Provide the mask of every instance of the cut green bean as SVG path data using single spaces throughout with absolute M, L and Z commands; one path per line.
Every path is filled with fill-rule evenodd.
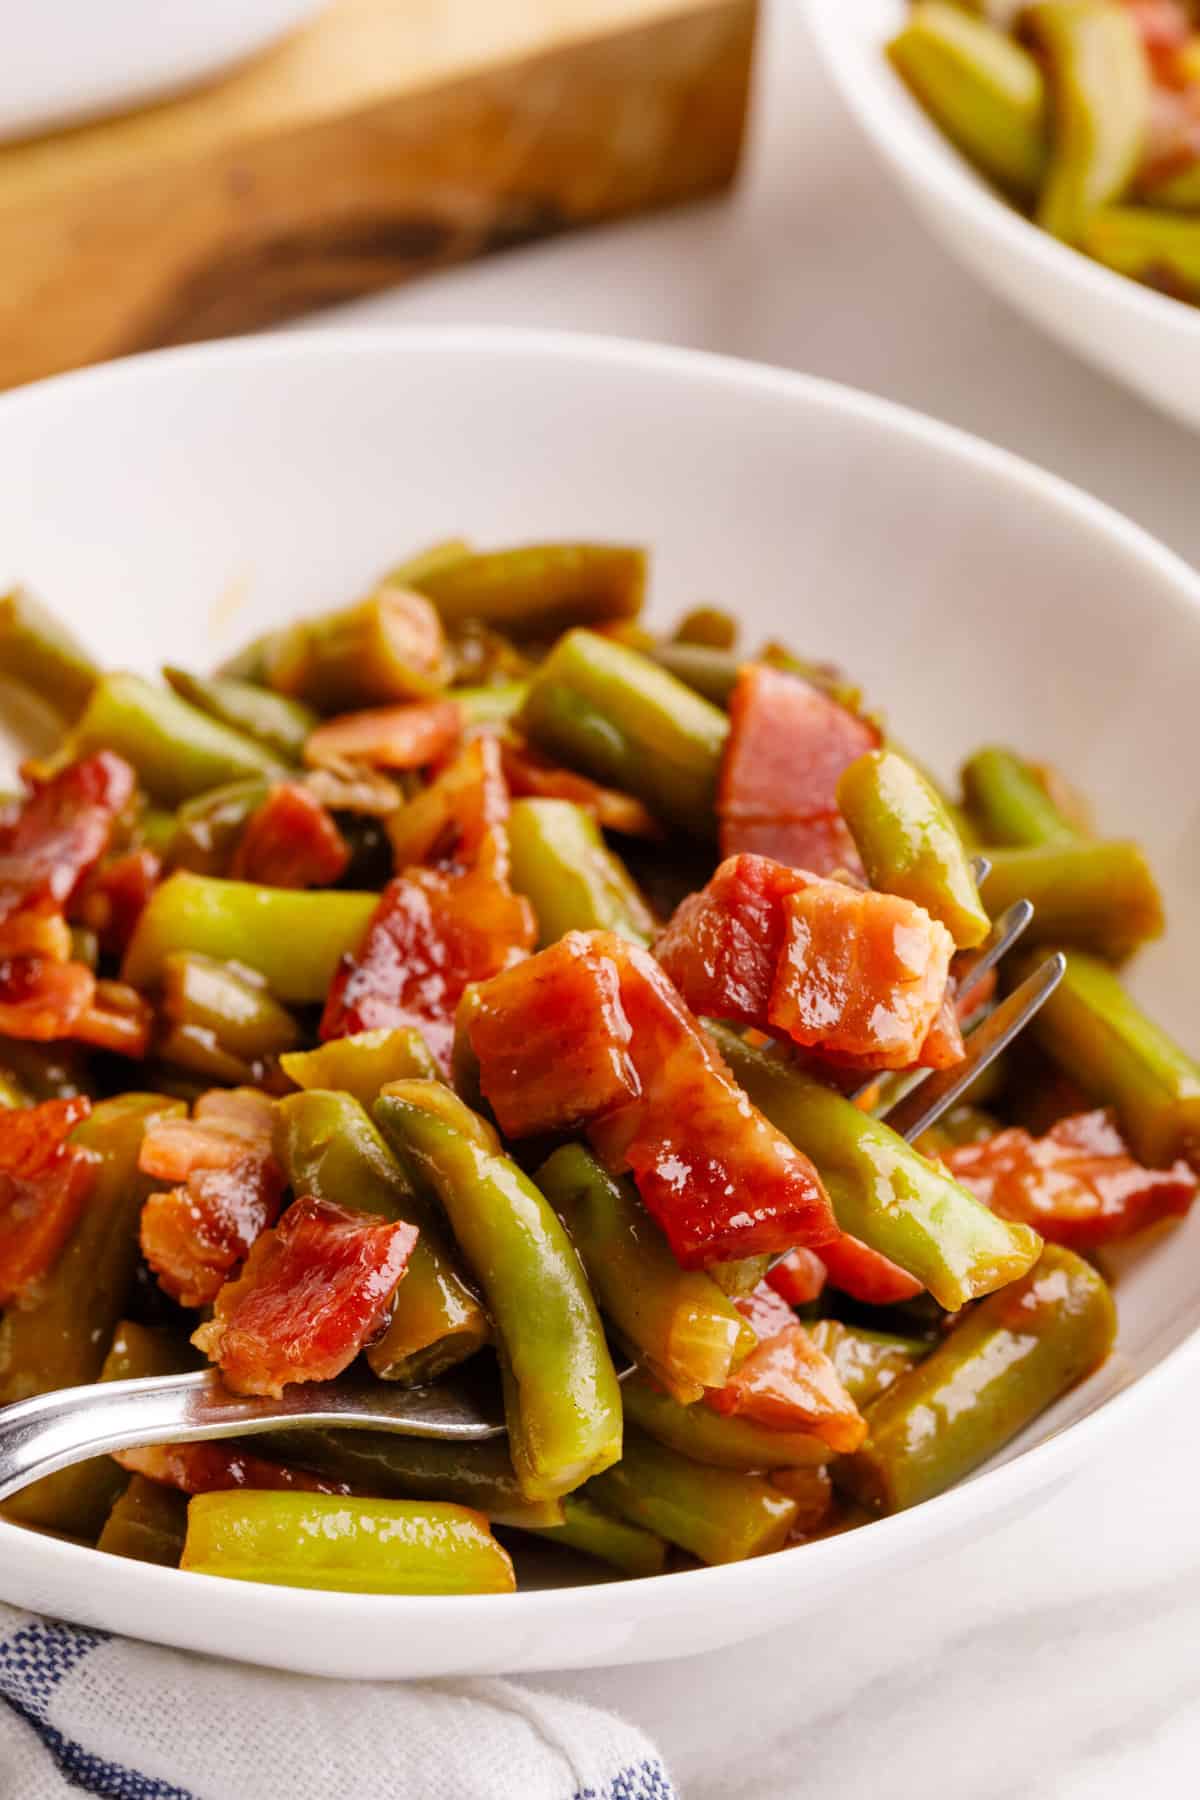
M 491 1535 L 481 1515 L 459 1505 L 241 1489 L 195 1495 L 189 1503 L 187 1534 L 180 1567 L 197 1573 L 282 1585 L 357 1593 L 432 1594 L 509 1593 L 516 1585 L 509 1556 Z
M 290 1052 L 280 1057 L 281 1066 L 290 1079 L 303 1089 L 321 1088 L 345 1091 L 369 1109 L 386 1083 L 408 1079 L 437 1079 L 440 1073 L 422 1034 L 413 1026 L 368 1030 L 329 1041 L 312 1050 Z
M 646 1577 L 661 1574 L 666 1566 L 667 1543 L 654 1533 L 604 1511 L 590 1500 L 572 1493 L 563 1499 L 564 1521 L 558 1526 L 534 1528 L 537 1536 L 611 1565 L 629 1577 Z
M 1081 236 L 1080 248 L 1095 260 L 1118 273 L 1146 283 L 1186 302 L 1200 301 L 1200 219 L 1147 208 L 1109 207 L 1092 214 Z
M 783 1467 L 806 1467 L 822 1465 L 833 1454 L 821 1438 L 801 1432 L 777 1430 L 740 1415 L 720 1415 L 705 1404 L 680 1404 L 639 1373 L 626 1378 L 621 1387 L 626 1420 L 663 1445 L 698 1463 L 748 1472 Z
M 646 554 L 640 549 L 614 545 L 579 543 L 550 543 L 464 556 L 408 579 L 433 601 L 447 626 L 454 627 L 475 619 L 515 637 L 547 638 L 572 626 L 594 624 L 636 617 L 642 606 L 646 576 Z
M 622 1461 L 589 1482 L 586 1498 L 661 1536 L 709 1564 L 733 1562 L 779 1549 L 786 1541 L 798 1511 L 797 1504 L 761 1477 L 694 1462 L 668 1449 L 634 1428 L 627 1433 Z
M 64 624 L 41 602 L 22 587 L 0 596 L 0 675 L 37 696 L 68 724 L 78 718 L 101 674 L 95 662 Z
M 888 44 L 888 54 L 896 70 L 940 128 L 978 169 L 1016 199 L 1033 200 L 1039 191 L 1048 161 L 1047 109 L 1044 78 L 1036 60 L 1028 51 L 991 25 L 939 0 L 923 0 L 912 7 L 903 30 Z
M 990 871 L 981 889 L 989 909 L 996 918 L 1023 896 L 1032 902 L 1035 913 L 1023 939 L 1027 943 L 1071 945 L 1119 960 L 1145 942 L 1161 936 L 1165 925 L 1161 896 L 1143 852 L 1134 842 L 1080 841 L 1075 843 L 989 850 Z
M 523 1489 L 531 1498 L 554 1498 L 573 1489 L 621 1455 L 621 1395 L 598 1314 L 577 1254 L 548 1201 L 516 1164 L 480 1140 L 481 1122 L 451 1092 L 435 1083 L 394 1083 L 375 1103 L 374 1115 L 387 1140 L 442 1203 L 462 1252 L 482 1286 L 497 1331 L 511 1454 Z
M 99 679 L 68 741 L 72 757 L 102 749 L 116 752 L 130 762 L 150 797 L 167 805 L 176 805 L 220 785 L 256 776 L 271 779 L 284 773 L 286 765 L 257 742 L 193 708 L 167 688 L 159 688 L 133 673 L 110 673 Z
M 267 797 L 270 785 L 264 778 L 253 777 L 211 789 L 184 803 L 172 817 L 172 827 L 164 853 L 169 867 L 204 875 L 221 876 L 228 870 L 245 826 Z
M 969 814 L 985 844 L 1016 847 L 1076 843 L 1081 835 L 1054 804 L 1032 766 L 1010 750 L 989 746 L 976 752 L 963 766 L 962 781 Z
M 579 1254 L 595 1299 L 623 1344 L 675 1397 L 686 1403 L 700 1398 L 705 1388 L 723 1386 L 736 1363 L 755 1347 L 756 1336 L 731 1302 L 705 1272 L 681 1270 L 659 1228 L 644 1210 L 630 1182 L 614 1178 L 580 1145 L 566 1145 L 554 1153 L 537 1172 L 536 1183 L 558 1212 Z
M 178 1567 L 183 1551 L 187 1525 L 187 1499 L 184 1494 L 135 1474 L 114 1503 L 98 1539 L 97 1548 L 106 1553 L 168 1567 Z
M 654 920 L 634 881 L 617 856 L 609 850 L 593 816 L 583 808 L 563 799 L 521 799 L 512 803 L 509 820 L 512 887 L 531 901 L 539 925 L 539 947 L 547 947 L 571 930 L 609 930 L 648 946 L 654 934 Z
M 702 839 L 710 840 L 716 832 L 716 784 L 728 727 L 724 713 L 640 653 L 589 631 L 574 630 L 561 638 L 533 678 L 520 722 L 533 741 L 557 760 L 642 799 L 661 818 Z
M 882 1122 L 860 1111 L 852 1102 L 796 1071 L 777 1050 L 749 1046 L 727 1027 L 710 1027 L 722 1053 L 740 1084 L 768 1119 L 811 1157 L 829 1194 L 839 1226 L 917 1277 L 942 1306 L 952 1311 L 1025 1273 L 1037 1258 L 1042 1242 L 1033 1229 L 997 1218 L 939 1166 L 927 1160 Z
M 197 677 L 177 667 L 165 666 L 162 675 L 181 698 L 210 717 L 246 735 L 289 763 L 300 763 L 305 740 L 319 722 L 319 715 L 301 702 L 276 693 L 264 687 L 232 677 Z
M 209 957 L 187 952 L 174 952 L 164 959 L 162 974 L 164 1015 L 174 1028 L 176 1052 L 168 1058 L 205 1073 L 205 1051 L 216 1050 L 246 1071 L 245 1079 L 252 1078 L 255 1066 L 267 1063 L 296 1044 L 301 1034 L 295 1019 L 271 995 L 259 977 Z
M 986 936 L 991 926 L 958 832 L 935 788 L 907 759 L 890 748 L 863 755 L 844 772 L 837 786 L 837 804 L 850 828 L 872 887 L 910 899 L 947 927 L 959 948 L 976 947 Z
M 142 913 L 125 957 L 122 979 L 140 989 L 154 988 L 162 980 L 168 955 L 183 951 L 235 962 L 258 972 L 279 1001 L 302 1004 L 323 1002 L 342 956 L 356 949 L 378 904 L 378 895 L 340 890 L 287 890 L 178 871 L 159 887 Z
M 1099 1273 L 1068 1249 L 1050 1244 L 1035 1267 L 1017 1281 L 982 1300 L 919 1366 L 898 1378 L 868 1411 L 869 1438 L 862 1450 L 838 1465 L 834 1477 L 859 1503 L 877 1512 L 896 1512 L 938 1494 L 992 1456 L 1057 1399 L 1102 1364 L 1112 1347 L 1117 1322 L 1111 1294 Z

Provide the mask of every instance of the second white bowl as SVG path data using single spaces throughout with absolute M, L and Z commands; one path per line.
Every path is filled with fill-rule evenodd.
M 852 115 L 939 239 L 982 280 L 1062 342 L 1193 427 L 1200 427 L 1200 309 L 1153 291 L 1094 262 L 1049 236 L 1000 199 L 926 116 L 888 64 L 883 49 L 907 16 L 905 0 L 806 0 L 812 36 L 826 68 Z

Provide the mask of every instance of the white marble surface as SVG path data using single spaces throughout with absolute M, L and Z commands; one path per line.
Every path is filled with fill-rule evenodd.
M 1195 1524 L 1200 1448 L 1186 1391 L 1148 1408 L 1108 1455 L 1027 1519 L 924 1568 L 896 1572 L 873 1594 L 731 1653 L 684 1662 L 547 1679 L 548 1684 L 627 1712 L 657 1737 L 688 1800 L 837 1796 L 839 1800 L 897 1800 L 953 1794 L 959 1800 L 1176 1800 L 1200 1787 L 1200 1539 Z M 779 0 L 769 13 L 760 62 L 760 105 L 744 182 L 734 200 L 521 252 L 323 315 L 324 322 L 482 321 L 561 326 L 668 340 L 812 370 L 896 398 L 999 442 L 1113 502 L 1193 560 L 1200 559 L 1200 442 L 1044 340 L 956 268 L 922 232 L 820 80 L 793 4 Z

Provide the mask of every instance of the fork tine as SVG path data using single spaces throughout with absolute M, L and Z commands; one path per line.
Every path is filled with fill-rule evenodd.
M 883 1115 L 887 1124 L 910 1142 L 938 1120 L 1036 1014 L 1065 974 L 1066 958 L 1058 952 L 1040 965 L 968 1038 L 966 1060 L 923 1080 Z
M 986 855 L 976 854 L 971 859 L 971 869 L 976 885 L 980 886 L 986 879 L 991 870 L 992 865 L 990 860 Z
M 994 922 L 986 938 L 976 949 L 961 954 L 955 964 L 956 998 L 960 999 L 969 995 L 991 968 L 1001 959 L 1024 932 L 1034 915 L 1034 907 L 1027 898 L 1015 902 Z

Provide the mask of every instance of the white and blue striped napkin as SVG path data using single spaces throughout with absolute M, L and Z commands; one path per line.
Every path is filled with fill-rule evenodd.
M 115 1800 L 390 1800 L 677 1800 L 676 1791 L 653 1746 L 638 1730 L 604 1711 L 507 1680 L 479 1679 L 406 1683 L 334 1682 L 252 1668 L 112 1636 L 0 1606 L 0 1795 L 5 1800 L 70 1800 L 80 1792 Z

